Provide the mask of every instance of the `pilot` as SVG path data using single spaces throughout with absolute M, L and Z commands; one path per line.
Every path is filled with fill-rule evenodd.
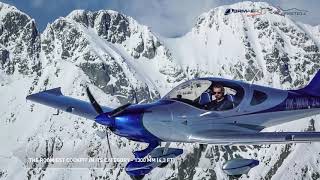
M 209 103 L 205 105 L 206 109 L 214 111 L 219 111 L 228 110 L 233 108 L 233 103 L 225 96 L 224 92 L 224 88 L 223 86 L 219 84 L 214 84 L 212 88 L 212 92 L 215 97 L 215 100 L 214 100 Z

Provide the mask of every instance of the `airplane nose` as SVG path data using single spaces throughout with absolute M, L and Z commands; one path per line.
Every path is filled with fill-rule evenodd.
M 107 114 L 103 113 L 101 114 L 99 114 L 95 119 L 96 122 L 100 124 L 104 125 L 108 127 L 114 127 L 114 118 L 110 118 Z

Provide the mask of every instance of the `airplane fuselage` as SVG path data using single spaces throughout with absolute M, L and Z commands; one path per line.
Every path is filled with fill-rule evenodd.
M 252 94 L 248 93 L 244 95 L 249 97 L 244 99 L 237 108 L 225 111 L 211 111 L 198 108 L 186 103 L 177 100 L 161 99 L 152 104 L 133 105 L 128 108 L 124 113 L 115 120 L 116 124 L 115 133 L 133 140 L 144 142 L 158 141 L 171 142 L 197 142 L 191 137 L 198 137 L 202 138 L 209 137 L 217 137 L 217 144 L 224 143 L 227 141 L 223 138 L 226 134 L 234 135 L 245 132 L 250 133 L 255 133 L 260 132 L 264 128 L 288 122 L 294 120 L 314 115 L 320 113 L 320 97 L 307 96 L 291 91 L 268 88 L 267 91 L 269 94 L 270 99 L 264 103 L 254 107 L 250 105 L 249 100 Z M 251 87 L 247 87 L 251 89 L 260 88 L 262 86 Z
M 144 158 L 148 155 L 154 158 L 166 157 L 174 158 L 182 154 L 184 150 L 177 148 L 169 148 L 170 142 L 178 142 L 231 145 L 236 144 L 263 144 L 320 142 L 320 132 L 296 132 L 292 131 L 278 132 L 268 132 L 264 130 L 266 128 L 318 114 L 320 113 L 320 70 L 308 85 L 301 89 L 295 90 L 283 90 L 245 83 L 240 81 L 217 78 L 200 78 L 187 81 L 179 85 L 158 101 L 148 104 L 126 104 L 114 109 L 99 105 L 87 86 L 86 90 L 90 103 L 63 95 L 60 88 L 55 88 L 27 96 L 27 99 L 36 102 L 86 118 L 105 126 L 116 134 L 135 141 L 148 143 L 147 148 L 133 152 L 135 158 Z M 125 170 L 129 175 L 141 177 L 150 172 L 155 168 L 164 166 L 168 163 L 150 162 L 141 162 L 133 160 L 127 164 Z M 258 164 L 256 160 L 250 159 L 231 160 L 226 163 L 223 170 L 230 175 L 242 175 Z M 229 106 L 215 108 L 214 98 L 219 99 L 219 95 Z M 158 147 L 161 142 L 166 142 L 166 147 Z M 111 154 L 109 139 L 107 138 L 110 154 Z

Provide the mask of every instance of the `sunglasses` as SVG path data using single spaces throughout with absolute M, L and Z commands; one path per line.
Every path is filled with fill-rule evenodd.
M 213 94 L 222 94 L 222 92 L 220 91 L 218 92 L 213 92 Z

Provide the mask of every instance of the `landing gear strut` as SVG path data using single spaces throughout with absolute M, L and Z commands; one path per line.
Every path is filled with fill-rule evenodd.
M 163 151 L 163 155 L 166 154 L 170 145 L 170 142 L 166 142 L 165 147 Z M 167 162 L 163 163 L 158 166 L 159 168 L 163 168 L 167 166 L 169 163 L 170 162 Z
M 178 156 L 182 154 L 183 150 L 182 149 L 174 148 L 169 148 L 170 143 L 166 143 L 165 147 L 163 147 L 155 148 L 161 143 L 155 142 L 149 144 L 149 146 L 145 149 L 140 151 L 136 151 L 134 152 L 135 158 L 140 158 L 129 162 L 126 166 L 126 170 L 127 174 L 129 174 L 132 179 L 141 179 L 143 178 L 145 174 L 147 174 L 157 167 L 165 167 L 169 162 L 167 161 Z M 152 157 L 151 158 L 144 159 L 149 155 L 148 157 Z

